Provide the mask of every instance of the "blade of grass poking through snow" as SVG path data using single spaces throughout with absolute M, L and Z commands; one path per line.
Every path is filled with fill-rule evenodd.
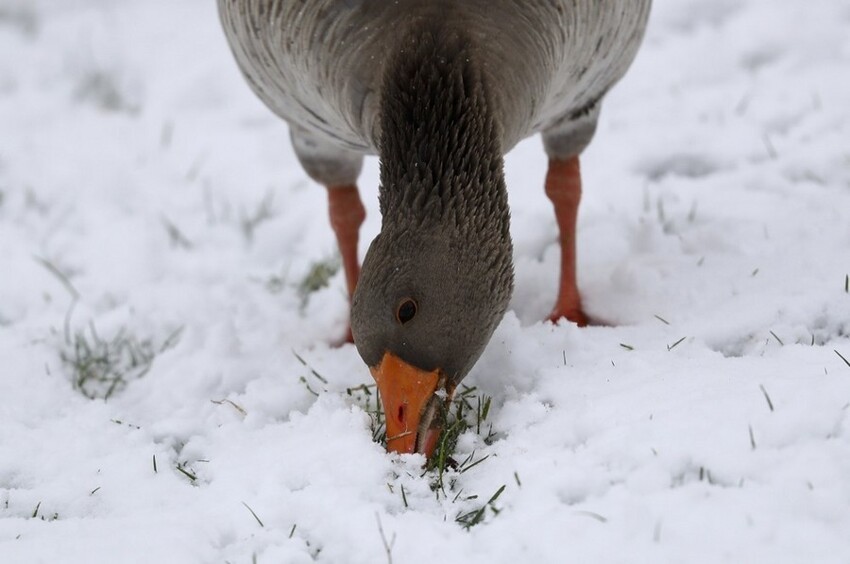
M 162 216 L 161 221 L 169 238 L 169 241 L 172 248 L 181 248 L 185 250 L 192 249 L 194 245 L 172 221 L 165 216 Z
M 845 293 L 850 293 L 850 275 L 845 275 L 845 282 L 844 286 L 845 290 Z
M 481 430 L 481 423 L 486 421 L 489 413 L 491 402 L 491 398 L 488 396 L 484 396 L 484 403 L 482 407 L 482 397 L 478 396 L 477 410 L 476 427 L 476 433 L 480 434 Z
M 634 347 L 631 346 L 623 343 L 620 343 L 620 346 L 625 349 L 629 351 L 633 351 L 635 350 Z
M 778 343 L 782 346 L 784 346 L 784 344 L 782 340 L 771 330 L 770 329 L 770 333 Z
M 71 328 L 70 330 L 71 319 L 77 303 L 81 297 L 79 293 L 70 281 L 69 277 L 53 264 L 45 259 L 35 256 L 34 259 L 56 277 L 69 293 L 71 297 L 71 301 L 64 317 L 63 324 L 63 330 L 64 340 L 66 345 L 71 345 Z
M 404 507 L 407 508 L 409 507 L 405 491 L 403 484 L 402 484 L 400 488 L 401 492 L 401 496 L 403 501 Z
M 181 464 L 177 464 L 176 469 L 187 477 L 193 482 L 197 481 L 197 476 L 194 474 L 185 469 Z
M 304 376 L 300 376 L 299 381 L 304 384 L 304 386 L 308 392 L 314 396 L 318 397 L 319 393 L 312 389 Z
M 753 450 L 755 450 L 757 446 L 755 441 L 754 434 L 753 430 L 751 425 L 748 425 L 749 437 L 752 451 Z
M 850 361 L 841 354 L 838 350 L 834 349 L 834 352 L 840 357 L 849 368 L 850 366 Z
M 373 441 L 385 447 L 386 445 L 386 427 L 382 404 L 380 400 L 380 395 L 378 390 L 374 393 L 370 390 L 377 387 L 376 384 L 364 384 L 346 389 L 346 394 L 352 398 L 356 404 L 368 414 L 370 418 L 370 427 Z M 374 399 L 374 408 L 372 401 Z
M 253 213 L 248 214 L 243 209 L 240 213 L 240 227 L 243 235 L 247 243 L 253 243 L 254 235 L 258 227 L 263 223 L 274 218 L 275 214 L 274 205 L 274 191 L 268 191 L 263 198 L 257 205 Z
M 670 325 L 670 323 L 665 319 L 656 314 L 654 317 L 662 322 L 666 325 Z
M 394 533 L 392 537 L 388 542 L 384 532 L 380 518 L 380 515 L 377 513 L 375 514 L 378 527 L 378 531 L 382 541 L 383 546 L 385 550 L 386 555 L 388 564 L 392 564 L 392 551 L 396 539 L 396 535 Z
M 46 259 L 34 255 L 34 259 L 56 277 L 65 288 L 74 300 L 77 300 L 81 297 L 79 293 L 71 282 L 69 277 L 56 266 Z
M 671 345 L 667 345 L 667 348 L 668 352 L 670 351 L 681 343 L 687 338 L 683 337 L 681 338 Z
M 264 524 L 251 507 L 249 506 L 244 502 L 245 501 L 241 502 L 248 510 L 255 519 L 259 524 L 260 526 L 264 528 Z
M 764 396 L 770 410 L 772 413 L 774 410 L 774 406 L 768 393 L 764 386 L 761 383 L 759 386 Z
M 520 478 L 517 472 L 515 470 L 514 475 L 514 477 L 518 487 L 521 487 L 522 485 Z
M 239 413 L 243 416 L 248 416 L 247 412 L 244 408 L 232 401 L 228 399 L 224 399 L 220 400 L 210 400 L 212 404 L 219 405 L 225 405 L 225 404 L 229 405 Z
M 176 346 L 180 339 L 184 330 L 183 325 L 172 332 L 166 339 L 160 347 L 159 352 L 161 353 L 166 351 Z
M 156 454 L 152 455 L 152 459 L 153 469 L 154 473 L 158 473 L 157 467 Z
M 311 374 L 317 379 L 321 382 L 326 385 L 328 384 L 328 380 L 317 372 L 314 368 L 310 365 L 297 353 L 292 348 L 292 353 L 301 364 L 310 370 Z
M 297 525 L 298 524 L 293 524 L 288 536 L 288 538 L 292 538 L 295 532 Z
M 607 523 L 608 519 L 600 514 L 591 511 L 583 510 L 574 511 L 576 515 L 588 517 L 593 519 L 601 523 Z
M 472 463 L 467 466 L 463 467 L 464 466 L 460 467 L 459 471 L 460 473 L 464 473 L 469 470 L 473 468 L 486 460 L 491 456 L 489 455 L 485 455 L 485 456 Z

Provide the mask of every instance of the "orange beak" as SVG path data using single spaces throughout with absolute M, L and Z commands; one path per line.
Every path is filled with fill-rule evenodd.
M 441 380 L 440 370 L 436 370 L 429 372 L 413 367 L 387 351 L 378 365 L 370 369 L 380 392 L 386 419 L 387 451 L 402 453 L 423 453 L 428 458 L 435 448 L 440 431 L 441 418 L 437 416 L 437 410 L 444 401 L 436 393 Z

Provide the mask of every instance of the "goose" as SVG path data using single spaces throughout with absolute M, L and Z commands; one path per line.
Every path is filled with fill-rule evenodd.
M 540 132 L 548 161 L 544 189 L 553 203 L 561 251 L 560 285 L 550 320 L 587 324 L 576 282 L 576 217 L 582 190 L 579 157 L 594 136 L 603 97 L 632 64 L 646 27 L 651 0 L 218 0 L 219 16 L 237 65 L 252 90 L 270 110 L 288 123 L 293 150 L 307 175 L 327 188 L 330 222 L 339 246 L 351 307 L 350 336 L 377 383 L 385 409 L 388 451 L 431 455 L 437 444 L 446 408 L 455 390 L 479 358 L 506 310 L 513 291 L 512 243 L 503 156 L 522 139 Z M 381 229 L 367 250 L 361 268 L 357 256 L 359 229 L 366 215 L 356 184 L 365 154 L 379 155 Z

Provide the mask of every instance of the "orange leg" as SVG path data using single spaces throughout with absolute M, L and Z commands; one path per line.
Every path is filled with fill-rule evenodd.
M 588 320 L 581 307 L 581 302 L 576 279 L 576 227 L 578 207 L 581 197 L 581 182 L 579 160 L 577 156 L 566 160 L 550 159 L 545 186 L 546 194 L 553 203 L 560 233 L 561 261 L 561 272 L 558 298 L 553 310 L 548 319 L 554 322 L 565 318 L 581 326 L 587 325 Z
M 358 280 L 360 269 L 358 258 L 358 251 L 359 229 L 365 218 L 365 209 L 359 196 L 358 189 L 354 184 L 345 186 L 328 186 L 330 222 L 336 236 L 342 260 L 350 300 L 353 295 Z M 346 338 L 348 342 L 353 342 L 350 327 Z

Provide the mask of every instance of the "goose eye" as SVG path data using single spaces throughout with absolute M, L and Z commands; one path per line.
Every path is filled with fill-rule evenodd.
M 407 298 L 402 300 L 397 309 L 396 313 L 396 317 L 399 323 L 403 325 L 412 320 L 416 315 L 418 307 L 416 302 L 413 299 Z

